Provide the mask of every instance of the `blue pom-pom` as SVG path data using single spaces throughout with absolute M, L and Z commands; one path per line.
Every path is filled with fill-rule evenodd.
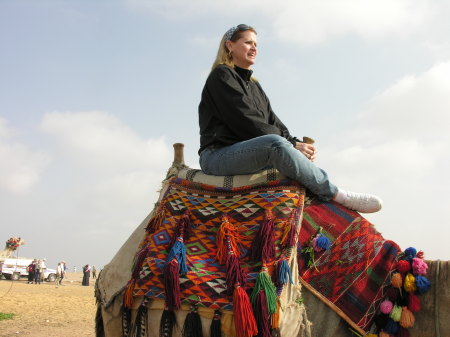
M 331 246 L 331 242 L 327 237 L 322 234 L 321 233 L 317 239 L 316 243 L 317 247 L 321 248 L 325 250 L 331 249 L 330 248 Z
M 390 318 L 389 318 L 386 325 L 383 330 L 387 333 L 392 335 L 396 334 L 399 329 L 399 324 Z
M 417 293 L 422 294 L 426 292 L 431 288 L 431 284 L 428 279 L 425 276 L 419 275 L 415 277 L 415 281 L 417 289 Z
M 406 257 L 411 259 L 415 257 L 417 253 L 417 251 L 414 247 L 410 247 L 406 249 L 405 249 L 404 253 Z

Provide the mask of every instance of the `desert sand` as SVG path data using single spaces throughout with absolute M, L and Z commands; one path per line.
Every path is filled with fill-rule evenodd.
M 0 321 L 0 337 L 24 336 L 37 337 L 91 337 L 95 336 L 94 322 L 96 309 L 94 294 L 94 281 L 91 276 L 90 286 L 81 286 L 82 273 L 67 273 L 62 286 L 56 287 L 54 283 L 45 282 L 40 285 L 30 284 L 24 279 L 17 281 L 0 280 L 0 312 L 15 314 L 14 318 Z

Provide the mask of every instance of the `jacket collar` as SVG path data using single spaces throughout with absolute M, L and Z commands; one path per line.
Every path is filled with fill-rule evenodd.
M 234 69 L 243 80 L 247 82 L 250 81 L 253 71 L 249 69 L 247 69 L 241 68 L 235 65 L 234 68 Z

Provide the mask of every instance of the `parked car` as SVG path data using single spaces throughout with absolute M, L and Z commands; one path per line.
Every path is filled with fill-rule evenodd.
M 11 280 L 18 280 L 22 277 L 28 277 L 28 267 L 33 261 L 33 259 L 23 258 L 8 258 L 3 261 L 1 268 L 1 273 L 6 279 Z M 44 271 L 44 280 L 48 282 L 54 282 L 56 279 L 56 270 L 47 267 Z

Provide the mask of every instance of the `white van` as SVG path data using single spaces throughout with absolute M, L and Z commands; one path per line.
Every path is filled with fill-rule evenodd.
M 32 263 L 33 259 L 23 258 L 8 258 L 3 261 L 1 268 L 1 273 L 6 279 L 11 280 L 18 280 L 22 277 L 28 277 L 28 266 Z M 44 269 L 44 280 L 48 282 L 54 282 L 56 278 L 56 270 L 48 268 Z

